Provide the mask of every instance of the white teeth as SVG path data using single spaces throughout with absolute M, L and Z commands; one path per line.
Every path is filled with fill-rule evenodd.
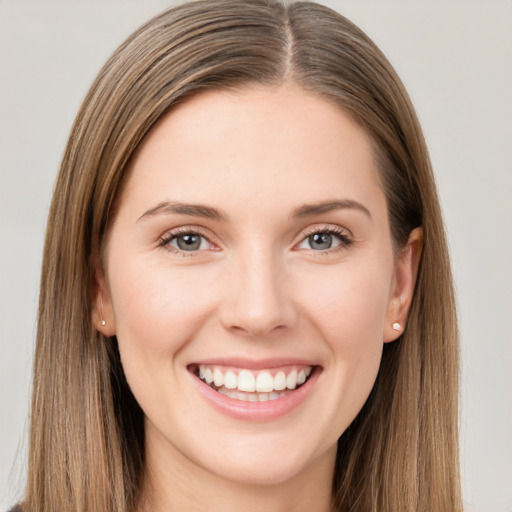
M 215 369 L 213 373 L 213 379 L 214 384 L 218 387 L 220 387 L 224 385 L 224 376 L 222 372 L 218 369 Z
M 257 376 L 256 383 L 256 390 L 259 392 L 270 392 L 274 390 L 274 380 L 270 373 L 266 372 L 262 372 Z
M 294 370 L 287 376 L 286 381 L 286 387 L 289 389 L 295 389 L 297 385 L 297 372 L 298 371 Z
M 254 376 L 250 371 L 246 370 L 241 370 L 238 376 L 238 389 L 241 391 L 252 392 L 256 391 L 256 384 Z
M 275 400 L 284 396 L 290 392 L 289 390 L 277 393 L 274 392 L 270 393 L 246 393 L 235 390 L 226 389 L 224 386 L 217 391 L 221 394 L 233 399 L 243 401 L 250 401 L 254 402 L 258 401 L 262 402 Z
M 239 392 L 235 390 L 231 390 L 227 389 L 224 387 L 225 388 L 220 388 L 218 391 L 219 393 L 234 399 L 244 401 L 246 400 L 246 395 L 243 393 Z
M 274 390 L 278 391 L 286 389 L 286 377 L 284 373 L 285 372 L 280 371 L 275 375 L 274 380 Z
M 224 386 L 228 389 L 236 389 L 238 386 L 238 379 L 237 375 L 233 372 L 231 371 L 227 371 L 224 377 Z
M 204 372 L 204 378 L 207 383 L 207 384 L 211 384 L 213 381 L 213 372 L 208 368 L 206 368 Z
M 224 390 L 231 390 L 243 392 L 243 398 L 235 397 L 237 399 L 249 401 L 264 401 L 276 399 L 282 396 L 282 392 L 286 393 L 305 383 L 312 371 L 312 367 L 303 368 L 298 372 L 296 368 L 291 370 L 287 375 L 283 370 L 279 370 L 273 377 L 270 371 L 253 372 L 245 369 L 239 371 L 238 375 L 232 370 L 228 370 L 224 373 L 220 367 L 215 367 L 211 368 L 204 365 L 200 365 L 198 371 L 199 378 L 208 384 Z M 254 396 L 245 395 L 251 392 Z M 229 396 L 234 395 L 231 392 Z

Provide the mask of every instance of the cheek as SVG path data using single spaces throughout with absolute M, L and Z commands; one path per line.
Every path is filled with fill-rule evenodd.
M 389 298 L 391 272 L 380 265 L 350 265 L 342 266 L 334 272 L 330 269 L 323 278 L 319 275 L 303 281 L 301 296 L 308 297 L 308 304 L 304 309 L 310 313 L 310 317 L 319 331 L 323 333 L 325 339 L 329 341 L 330 347 L 333 351 L 343 350 L 347 355 L 351 353 L 355 356 L 382 344 L 383 340 L 383 330 Z
M 211 282 L 206 276 L 201 276 L 189 268 L 176 269 L 168 268 L 164 265 L 153 265 L 135 261 L 133 262 L 121 262 L 111 274 L 110 281 L 117 335 L 120 347 L 129 350 L 146 351 L 156 356 L 168 355 L 176 352 L 192 338 L 197 329 L 201 327 L 208 316 L 212 303 L 212 290 L 206 285 L 200 284 Z
M 349 261 L 335 269 L 325 269 L 325 276 L 318 275 L 308 283 L 304 282 L 305 288 L 312 289 L 316 282 L 315 293 L 309 294 L 309 303 L 305 310 L 310 312 L 310 318 L 316 329 L 321 335 L 329 354 L 324 376 L 330 380 L 330 387 L 337 434 L 343 432 L 360 410 L 367 398 L 374 384 L 380 365 L 383 347 L 383 334 L 392 276 L 392 258 L 388 262 L 383 258 L 367 259 L 357 262 Z
M 337 276 L 325 281 L 323 286 L 317 288 L 309 303 L 310 318 L 321 335 L 329 354 L 324 374 L 329 386 L 329 402 L 332 407 L 333 438 L 340 436 L 357 415 L 366 401 L 374 384 L 379 370 L 383 347 L 383 331 L 389 293 L 389 273 L 366 267 L 360 271 L 356 266 L 349 270 L 347 265 Z
M 180 352 L 194 337 L 197 331 L 207 322 L 212 305 L 211 289 L 201 284 L 211 282 L 204 276 L 200 276 L 186 268 L 173 269 L 164 264 L 153 265 L 146 261 L 134 259 L 126 262 L 119 258 L 109 274 L 109 281 L 116 326 L 116 333 L 123 369 L 130 387 L 138 402 L 148 416 L 158 417 L 162 404 L 166 403 L 171 409 L 175 407 L 175 401 L 182 382 L 177 378 Z

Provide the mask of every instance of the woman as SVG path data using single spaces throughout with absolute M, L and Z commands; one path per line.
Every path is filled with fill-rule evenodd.
M 450 270 L 436 190 L 422 134 L 409 99 L 387 60 L 362 32 L 335 12 L 312 3 L 283 5 L 265 0 L 206 0 L 168 10 L 139 29 L 112 55 L 89 91 L 72 130 L 52 201 L 43 263 L 35 369 L 28 479 L 23 510 L 277 510 L 460 511 L 457 438 L 457 334 Z

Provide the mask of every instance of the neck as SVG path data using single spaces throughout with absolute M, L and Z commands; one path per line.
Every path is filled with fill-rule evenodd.
M 190 512 L 216 511 L 229 512 L 295 512 L 332 512 L 332 482 L 336 452 L 334 448 L 323 454 L 298 473 L 280 482 L 274 483 L 253 483 L 242 480 L 234 481 L 213 473 L 188 459 L 180 452 L 172 448 L 163 456 L 162 451 L 156 452 L 150 441 L 146 449 L 146 472 L 142 489 L 140 511 L 147 512 L 165 512 L 186 510 Z

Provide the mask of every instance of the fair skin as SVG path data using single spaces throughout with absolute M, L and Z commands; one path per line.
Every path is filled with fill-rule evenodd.
M 329 511 L 337 440 L 362 407 L 376 379 L 384 343 L 394 341 L 403 331 L 392 329 L 395 321 L 404 326 L 412 294 L 422 232 L 414 230 L 407 246 L 396 255 L 390 236 L 386 203 L 367 136 L 348 116 L 325 100 L 286 82 L 277 88 L 249 87 L 236 92 L 211 91 L 191 98 L 163 117 L 142 143 L 133 160 L 104 252 L 104 271 L 97 268 L 98 294 L 94 320 L 105 336 L 116 335 L 127 380 L 145 415 L 147 474 L 143 489 L 144 509 L 156 512 L 163 510 L 266 511 Z M 242 371 L 249 375 L 249 389 L 242 386 Z M 292 383 L 283 390 L 282 375 Z M 252 377 L 259 388 L 249 392 Z M 217 380 L 208 383 L 208 370 Z

